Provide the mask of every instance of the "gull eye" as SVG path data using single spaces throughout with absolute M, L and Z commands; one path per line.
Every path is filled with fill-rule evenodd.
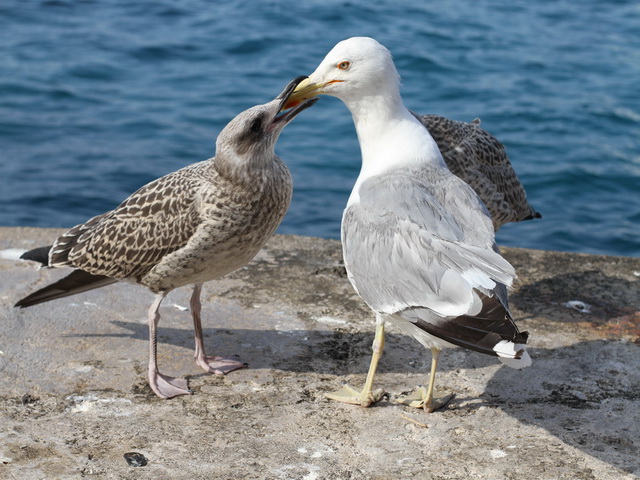
M 251 132 L 255 134 L 259 133 L 261 131 L 262 125 L 261 119 L 256 119 L 251 122 L 250 127 L 249 127 Z
M 348 61 L 341 61 L 336 65 L 338 69 L 342 70 L 346 70 L 350 67 L 351 63 Z

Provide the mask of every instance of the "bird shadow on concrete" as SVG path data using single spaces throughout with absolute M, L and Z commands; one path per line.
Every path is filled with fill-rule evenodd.
M 544 429 L 563 442 L 617 468 L 632 473 L 637 467 L 638 431 L 633 425 L 640 415 L 640 363 L 636 344 L 617 340 L 594 340 L 558 347 L 529 349 L 535 363 L 526 370 L 515 370 L 505 367 L 498 368 L 491 376 L 487 375 L 486 388 L 478 397 L 465 396 L 464 391 L 458 393 L 448 408 L 468 411 L 480 408 L 498 408 L 523 423 Z M 335 375 L 342 378 L 352 375 L 365 375 L 367 370 L 373 333 L 337 332 L 329 330 L 282 332 L 241 329 L 234 330 L 209 328 L 204 330 L 206 347 L 213 354 L 238 354 L 254 370 L 267 369 L 300 374 L 311 373 Z M 387 347 L 380 364 L 379 374 L 401 374 L 427 376 L 430 354 L 414 340 L 403 335 L 388 335 Z M 460 349 L 444 351 L 438 372 L 456 376 L 456 370 L 484 372 L 498 362 L 495 358 Z M 185 348 L 184 360 L 190 363 L 193 346 L 193 331 L 189 329 L 161 328 L 159 332 L 159 349 L 168 344 Z M 105 336 L 129 337 L 146 343 L 148 332 L 145 324 L 117 321 L 118 326 L 129 331 Z M 189 377 L 200 377 L 209 375 L 199 372 Z M 383 407 L 398 408 L 390 403 L 382 403 Z M 407 388 L 413 388 L 408 377 Z M 379 378 L 379 386 L 384 387 L 384 382 Z
M 371 346 L 374 337 L 373 333 L 345 332 L 338 330 L 302 330 L 284 331 L 238 328 L 203 328 L 204 343 L 208 354 L 223 355 L 238 355 L 254 369 L 276 369 L 295 373 L 316 372 L 341 374 L 345 372 L 342 365 L 349 365 L 349 373 L 366 373 Z M 69 338 L 127 338 L 147 343 L 149 334 L 147 324 L 118 320 L 110 320 L 111 324 L 118 327 L 119 333 L 74 333 L 63 335 Z M 158 346 L 159 352 L 166 345 L 184 348 L 187 352 L 194 348 L 194 331 L 186 322 L 184 329 L 159 325 L 158 330 Z M 416 344 L 417 349 L 421 350 L 420 346 Z
M 550 321 L 570 323 L 591 322 L 596 326 L 608 322 L 619 322 L 626 317 L 635 318 L 636 329 L 631 329 L 628 333 L 640 338 L 637 315 L 640 311 L 640 281 L 630 281 L 620 277 L 614 277 L 597 270 L 564 273 L 523 285 L 510 295 L 510 304 L 528 316 L 544 317 Z M 626 333 L 621 330 L 620 334 Z
M 203 316 L 205 344 L 210 354 L 237 354 L 253 368 L 272 368 L 293 372 L 320 372 L 338 375 L 365 374 L 368 367 L 374 334 L 374 328 L 370 318 L 363 318 L 359 325 L 350 324 L 340 327 L 322 328 L 322 324 L 311 324 L 307 330 L 265 328 L 270 320 L 266 319 L 257 329 L 229 327 L 233 322 L 225 321 L 230 312 L 217 305 L 205 305 Z M 617 339 L 621 336 L 638 335 L 640 322 L 640 282 L 632 282 L 595 271 L 566 273 L 523 285 L 510 297 L 516 318 L 532 319 L 537 329 L 553 329 L 553 323 L 562 323 L 572 338 L 579 338 L 587 332 L 601 338 Z M 384 355 L 379 368 L 379 372 L 427 373 L 431 355 L 411 338 L 396 332 L 391 328 L 388 332 Z M 189 349 L 193 349 L 193 331 L 189 312 L 171 311 L 168 306 L 163 312 L 158 332 L 158 345 L 168 344 Z M 495 358 L 460 349 L 444 351 L 439 371 L 460 368 L 481 368 L 496 364 Z M 110 320 L 122 333 L 103 333 L 95 336 L 127 337 L 144 341 L 149 340 L 147 323 L 122 320 Z M 591 307 L 589 313 L 563 304 L 576 299 Z M 248 318 L 237 322 L 251 325 L 254 319 Z M 528 343 L 535 347 L 535 332 Z M 534 361 L 539 352 L 530 348 Z M 176 323 L 185 328 L 175 328 Z M 542 349 L 539 354 L 544 355 L 546 350 Z M 540 324 L 534 318 L 542 318 Z
M 485 390 L 476 398 L 467 398 L 459 391 L 450 408 L 457 409 L 498 408 L 525 424 L 544 429 L 566 444 L 617 468 L 632 473 L 638 474 L 637 453 L 640 440 L 635 426 L 640 419 L 640 356 L 632 338 L 637 338 L 640 283 L 610 276 L 596 270 L 561 274 L 523 285 L 510 296 L 517 321 L 524 318 L 533 330 L 529 350 L 535 364 L 523 372 L 501 367 L 487 378 Z M 205 343 L 210 354 L 238 354 L 253 369 L 270 369 L 303 374 L 308 372 L 344 376 L 365 374 L 369 365 L 374 326 L 348 325 L 344 328 L 320 328 L 287 331 L 263 328 L 216 328 L 217 313 L 203 312 L 204 330 Z M 431 355 L 413 339 L 390 331 L 378 373 L 421 374 L 426 379 Z M 495 358 L 460 349 L 444 351 L 438 371 L 455 375 L 458 369 L 481 371 L 497 363 Z M 188 360 L 193 347 L 193 333 L 189 312 L 179 312 L 186 317 L 179 320 L 183 328 L 174 328 L 175 318 L 159 327 L 159 350 L 165 345 L 184 348 Z M 118 336 L 148 342 L 147 323 L 111 319 L 120 332 L 94 335 L 100 337 Z M 547 338 L 548 347 L 536 348 L 535 331 Z M 590 306 L 589 313 L 564 303 L 578 301 Z
M 637 456 L 640 445 L 640 436 L 637 426 L 640 421 L 640 360 L 637 346 L 628 342 L 612 340 L 595 340 L 549 349 L 533 349 L 534 364 L 528 369 L 526 377 L 508 368 L 501 368 L 488 380 L 485 391 L 480 397 L 482 405 L 499 408 L 523 423 L 543 428 L 567 444 L 626 472 L 638 474 L 640 469 Z
M 526 382 L 516 372 L 507 368 L 499 369 L 489 381 L 482 397 L 485 404 L 494 404 L 522 422 L 543 428 L 566 443 L 624 471 L 639 474 L 640 468 L 637 458 L 640 442 L 637 426 L 640 421 L 640 302 L 640 282 L 608 275 L 598 270 L 565 273 L 524 285 L 511 296 L 511 304 L 533 321 L 536 330 L 552 344 L 562 343 L 569 339 L 590 339 L 569 345 L 529 349 L 535 362 L 527 371 Z M 534 335 L 529 343 L 535 345 L 536 340 Z

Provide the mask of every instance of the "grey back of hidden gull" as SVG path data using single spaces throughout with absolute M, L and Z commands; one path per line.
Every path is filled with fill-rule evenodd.
M 335 400 L 367 406 L 378 400 L 383 391 L 373 391 L 373 379 L 383 350 L 385 322 L 390 322 L 431 350 L 433 357 L 428 389 L 420 388 L 414 394 L 398 399 L 402 403 L 432 411 L 446 404 L 452 396 L 434 394 L 434 379 L 440 351 L 444 348 L 458 346 L 496 356 L 504 363 L 514 368 L 524 368 L 532 362 L 524 347 L 529 334 L 519 331 L 508 308 L 507 289 L 515 279 L 515 270 L 498 252 L 495 242 L 495 230 L 503 220 L 493 222 L 485 204 L 496 200 L 490 189 L 478 191 L 453 173 L 422 120 L 404 106 L 399 91 L 399 77 L 389 51 L 372 38 L 351 38 L 336 45 L 307 80 L 300 83 L 289 101 L 290 106 L 319 94 L 339 97 L 351 111 L 362 152 L 362 167 L 344 212 L 342 222 L 342 247 L 348 277 L 357 292 L 375 313 L 377 326 L 369 372 L 362 391 L 347 387 L 326 396 Z M 464 156 L 457 160 L 464 171 L 478 161 Z M 463 141 L 454 140 L 452 149 L 464 155 Z M 504 156 L 496 163 L 512 171 L 508 159 Z M 438 132 L 448 132 L 441 121 L 432 124 Z M 512 173 L 506 176 L 512 181 L 498 187 L 509 188 L 517 177 Z M 466 137 L 468 127 L 462 126 L 453 132 Z M 516 182 L 521 200 L 526 198 L 520 184 Z M 480 162 L 492 162 L 492 157 L 480 157 Z M 529 209 L 525 216 L 536 215 Z M 485 200 L 483 192 L 490 194 Z
M 237 270 L 251 260 L 275 231 L 289 207 L 293 184 L 288 169 L 273 150 L 283 128 L 299 113 L 311 105 L 313 101 L 304 102 L 292 109 L 284 109 L 285 102 L 303 76 L 291 82 L 277 98 L 263 105 L 253 107 L 239 114 L 222 130 L 217 139 L 215 157 L 183 168 L 143 186 L 113 210 L 97 216 L 63 234 L 51 246 L 38 248 L 24 254 L 21 258 L 37 261 L 49 267 L 71 267 L 76 269 L 66 277 L 20 300 L 15 306 L 24 308 L 120 281 L 132 282 L 146 287 L 156 294 L 148 314 L 150 338 L 149 383 L 155 393 L 163 399 L 190 393 L 186 379 L 169 377 L 158 372 L 156 337 L 160 303 L 169 291 L 185 285 L 194 285 L 190 305 L 194 322 L 196 363 L 207 372 L 222 374 L 247 365 L 234 358 L 206 356 L 202 337 L 200 293 L 203 283 Z

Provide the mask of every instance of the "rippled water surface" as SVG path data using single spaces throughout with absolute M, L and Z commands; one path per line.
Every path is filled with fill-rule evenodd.
M 415 112 L 441 114 L 461 121 L 481 117 L 484 127 L 503 141 L 533 205 L 545 215 L 542 220 L 506 226 L 497 237 L 502 245 L 621 255 L 640 256 L 640 5 L 636 2 L 507 1 L 411 2 L 373 1 L 244 2 L 173 1 L 3 1 L 0 5 L 0 225 L 71 226 L 111 208 L 144 183 L 187 164 L 213 156 L 216 136 L 224 125 L 241 110 L 272 99 L 293 76 L 310 73 L 336 42 L 354 35 L 373 36 L 391 50 L 402 78 L 404 103 Z M 293 204 L 279 232 L 338 238 L 341 213 L 359 169 L 360 154 L 350 114 L 339 100 L 327 97 L 299 117 L 282 134 L 277 149 L 294 174 L 295 190 Z

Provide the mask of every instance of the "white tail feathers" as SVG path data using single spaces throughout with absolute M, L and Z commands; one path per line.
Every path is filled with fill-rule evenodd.
M 512 342 L 506 340 L 502 340 L 496 344 L 493 348 L 497 355 L 500 361 L 511 368 L 520 369 L 530 366 L 533 362 L 525 349 L 525 345 L 519 344 L 515 344 Z

